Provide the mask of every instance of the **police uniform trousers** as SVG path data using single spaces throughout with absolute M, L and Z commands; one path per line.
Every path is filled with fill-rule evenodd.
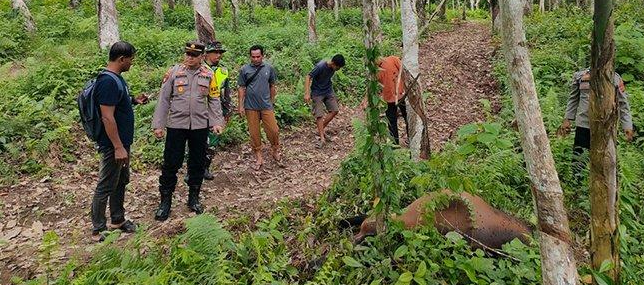
M 164 152 L 164 161 L 162 167 L 162 173 L 160 177 L 160 192 L 163 194 L 170 194 L 174 191 L 177 181 L 177 173 L 184 161 L 186 141 L 188 145 L 188 158 L 187 167 L 189 179 L 188 186 L 201 186 L 205 168 L 205 163 L 207 144 L 208 128 L 194 130 L 170 128 L 167 128 L 167 133 Z

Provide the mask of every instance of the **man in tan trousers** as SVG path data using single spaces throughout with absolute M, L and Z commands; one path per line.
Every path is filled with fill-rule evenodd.
M 279 151 L 279 129 L 275 118 L 274 107 L 276 92 L 276 72 L 272 66 L 263 62 L 264 53 L 263 46 L 255 45 L 250 48 L 249 52 L 251 63 L 243 66 L 240 71 L 237 83 L 239 87 L 238 91 L 239 101 L 238 113 L 246 116 L 250 135 L 252 149 L 256 158 L 256 162 L 253 168 L 258 171 L 263 164 L 262 147 L 260 128 L 260 122 L 262 123 L 265 132 L 268 139 L 271 144 L 271 155 L 281 167 L 281 159 Z

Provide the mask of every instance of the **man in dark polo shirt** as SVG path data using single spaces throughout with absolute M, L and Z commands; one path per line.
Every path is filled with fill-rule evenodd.
M 95 96 L 99 105 L 103 127 L 97 141 L 98 151 L 101 155 L 99 170 L 99 178 L 92 202 L 91 213 L 93 227 L 92 240 L 101 242 L 104 238 L 103 231 L 107 230 L 105 211 L 109 199 L 111 222 L 110 229 L 118 229 L 130 233 L 135 231 L 136 227 L 131 221 L 125 219 L 124 200 L 125 188 L 129 181 L 129 159 L 130 147 L 133 143 L 134 127 L 134 116 L 132 104 L 147 104 L 147 97 L 143 95 L 135 99 L 131 97 L 125 80 L 121 77 L 121 73 L 129 70 L 136 51 L 132 45 L 126 42 L 120 41 L 112 45 L 109 52 L 109 61 L 106 68 L 99 75 L 94 87 Z
M 246 116 L 251 140 L 251 147 L 256 158 L 256 162 L 253 168 L 258 171 L 263 164 L 262 147 L 260 128 L 260 122 L 263 123 L 265 133 L 271 145 L 271 155 L 281 167 L 281 159 L 279 151 L 279 130 L 274 112 L 274 105 L 276 93 L 276 72 L 272 66 L 263 62 L 264 53 L 263 46 L 255 45 L 250 48 L 249 52 L 251 63 L 243 66 L 240 71 L 238 79 L 239 113 Z
M 337 54 L 329 61 L 322 61 L 318 62 L 310 73 L 306 76 L 304 89 L 305 91 L 304 100 L 308 103 L 313 101 L 313 113 L 316 119 L 316 124 L 319 137 L 318 146 L 322 146 L 326 142 L 331 140 L 325 135 L 325 129 L 332 119 L 338 114 L 339 110 L 338 102 L 333 89 L 331 79 L 335 72 L 345 65 L 345 59 L 341 54 Z M 325 108 L 328 113 L 325 117 Z

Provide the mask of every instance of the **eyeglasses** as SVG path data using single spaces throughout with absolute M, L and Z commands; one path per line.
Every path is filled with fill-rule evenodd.
M 201 56 L 201 53 L 193 52 L 186 52 L 185 55 L 191 57 L 197 57 Z

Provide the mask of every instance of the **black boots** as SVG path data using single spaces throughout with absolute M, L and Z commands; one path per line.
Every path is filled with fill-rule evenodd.
M 187 204 L 189 209 L 197 214 L 202 214 L 203 212 L 203 208 L 199 201 L 199 195 L 201 186 L 189 186 L 189 193 L 188 202 Z
M 157 210 L 155 214 L 155 220 L 160 221 L 165 221 L 169 216 L 171 207 L 172 197 L 172 192 L 166 194 L 162 193 L 161 194 L 161 201 Z

